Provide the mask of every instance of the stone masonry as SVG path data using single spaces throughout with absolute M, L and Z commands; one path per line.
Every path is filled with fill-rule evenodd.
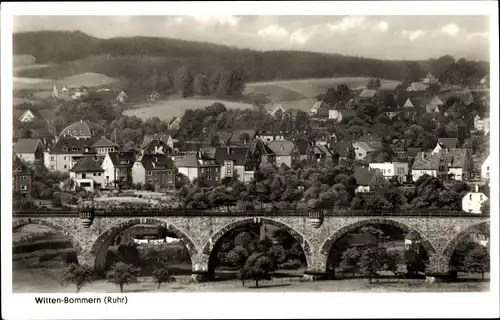
M 280 227 L 290 233 L 301 245 L 306 257 L 309 271 L 326 272 L 327 256 L 335 242 L 348 232 L 365 225 L 376 224 L 384 224 L 398 227 L 407 232 L 413 230 L 419 235 L 430 257 L 429 272 L 441 273 L 448 271 L 448 262 L 455 247 L 461 237 L 472 232 L 480 232 L 489 226 L 489 218 L 480 216 L 462 217 L 355 217 L 325 216 L 320 226 L 311 223 L 308 216 L 283 216 L 270 217 L 218 216 L 193 216 L 187 217 L 177 216 L 167 217 L 163 216 L 153 217 L 118 217 L 96 216 L 91 226 L 87 228 L 84 227 L 79 217 L 59 217 L 13 218 L 13 229 L 28 224 L 39 224 L 48 226 L 68 236 L 77 252 L 79 263 L 91 265 L 98 271 L 104 271 L 107 250 L 115 237 L 124 230 L 136 224 L 149 224 L 162 226 L 176 235 L 186 245 L 191 257 L 193 273 L 197 275 L 210 272 L 209 256 L 220 240 L 229 231 L 239 226 L 254 223 L 265 223 Z

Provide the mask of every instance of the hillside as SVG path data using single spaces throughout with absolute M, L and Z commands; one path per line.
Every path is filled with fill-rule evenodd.
M 489 63 L 458 60 L 448 56 L 424 61 L 396 61 L 299 51 L 257 51 L 207 43 L 165 38 L 140 37 L 100 39 L 78 32 L 40 31 L 13 34 L 13 54 L 34 56 L 37 64 L 50 64 L 50 67 L 20 70 L 19 76 L 28 77 L 57 79 L 87 72 L 101 73 L 110 77 L 128 81 L 129 85 L 137 88 L 141 93 L 152 89 L 160 91 L 170 89 L 175 81 L 187 71 L 192 75 L 205 74 L 211 76 L 225 70 L 243 70 L 244 82 L 341 77 L 377 77 L 389 80 L 415 80 L 430 72 L 439 76 L 445 74 L 445 70 L 455 65 L 466 65 L 459 72 L 466 71 L 466 78 L 477 81 L 487 74 L 489 69 Z

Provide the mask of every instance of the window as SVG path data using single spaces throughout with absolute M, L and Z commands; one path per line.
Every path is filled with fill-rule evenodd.
M 27 190 L 27 186 L 26 185 L 22 185 L 21 188 L 21 190 Z
M 207 180 L 211 180 L 212 177 L 209 175 L 207 176 Z
M 172 175 L 172 171 L 169 171 L 168 174 L 170 177 Z
M 67 165 L 64 165 L 64 169 L 67 169 Z
M 83 135 L 83 131 L 81 129 L 80 134 L 81 135 Z
M 152 182 L 151 178 L 150 180 L 149 178 L 148 183 L 151 184 Z
M 484 196 L 480 195 L 480 199 L 482 202 L 483 198 L 483 197 Z
M 93 173 L 93 176 L 97 176 L 97 173 Z
M 219 180 L 218 176 L 215 176 L 215 181 L 218 181 Z
M 70 135 L 71 135 L 71 130 L 68 130 L 67 134 Z
M 82 179 L 85 179 L 86 178 L 86 174 L 84 173 L 82 173 Z
M 388 173 L 390 174 L 391 173 L 391 169 L 388 169 Z
M 148 176 L 151 176 L 152 174 L 153 173 L 149 171 L 148 174 Z
M 22 180 L 26 180 L 28 178 L 26 176 L 22 176 Z
M 215 171 L 216 172 L 218 172 L 218 168 L 216 166 Z
M 472 195 L 473 194 L 469 195 L 469 200 L 472 200 Z
M 78 134 L 76 130 L 74 130 L 73 133 L 75 135 L 77 135 Z
M 52 155 L 50 158 L 50 161 L 54 161 L 55 159 L 54 155 L 53 157 Z
M 158 183 L 158 179 L 155 179 L 155 183 Z
M 63 160 L 66 160 L 68 158 L 65 156 L 64 155 Z
M 487 171 L 491 170 L 490 169 L 489 165 L 488 167 L 487 165 Z
M 72 151 L 77 151 L 77 149 L 74 145 L 72 148 Z
M 168 180 L 168 183 L 172 183 L 172 180 Z

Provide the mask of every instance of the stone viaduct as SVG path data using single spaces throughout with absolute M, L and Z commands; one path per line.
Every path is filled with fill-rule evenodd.
M 327 271 L 327 259 L 331 248 L 343 235 L 365 225 L 381 224 L 397 227 L 406 232 L 412 231 L 416 232 L 429 255 L 429 273 L 439 274 L 448 272 L 450 258 L 460 239 L 470 233 L 486 233 L 490 226 L 489 217 L 462 212 L 407 213 L 403 212 L 394 213 L 340 212 L 333 211 L 321 212 L 208 212 L 183 211 L 109 212 L 47 211 L 31 211 L 18 211 L 13 213 L 13 232 L 19 227 L 28 224 L 38 224 L 47 226 L 68 236 L 77 252 L 79 263 L 91 265 L 98 271 L 104 271 L 107 251 L 116 236 L 131 226 L 138 224 L 147 224 L 156 225 L 166 228 L 168 232 L 175 234 L 186 246 L 191 256 L 193 277 L 200 280 L 211 273 L 209 259 L 212 252 L 221 238 L 232 229 L 250 224 L 270 224 L 281 228 L 291 234 L 301 245 L 306 257 L 308 268 L 308 274 L 320 274 Z

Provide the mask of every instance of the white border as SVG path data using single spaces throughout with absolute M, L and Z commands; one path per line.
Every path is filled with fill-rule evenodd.
M 114 306 L 98 305 L 34 305 L 34 294 L 12 294 L 12 264 L 10 246 L 12 235 L 10 214 L 12 201 L 10 192 L 12 115 L 12 45 L 11 40 L 13 15 L 166 15 L 182 14 L 203 15 L 207 14 L 314 15 L 422 15 L 490 15 L 491 113 L 491 158 L 498 163 L 498 115 L 499 98 L 497 89 L 499 85 L 498 13 L 497 1 L 478 1 L 344 2 L 228 2 L 120 3 L 116 2 L 86 3 L 2 3 L 1 18 L 2 43 L 1 48 L 2 93 L 1 97 L 2 139 L 2 225 L 1 238 L 4 245 L 2 252 L 2 319 L 86 319 L 195 318 L 297 318 L 412 317 L 445 317 L 449 318 L 478 317 L 499 317 L 498 264 L 499 243 L 498 198 L 493 196 L 499 194 L 498 178 L 491 181 L 491 253 L 492 265 L 490 293 L 364 294 L 340 293 L 310 293 L 262 294 L 242 293 L 238 294 L 208 293 L 184 294 L 179 293 L 161 294 L 127 294 L 129 304 Z M 498 167 L 492 167 L 492 177 L 498 177 Z

